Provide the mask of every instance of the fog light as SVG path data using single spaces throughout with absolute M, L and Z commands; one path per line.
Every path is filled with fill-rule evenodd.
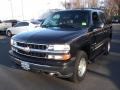
M 48 55 L 48 59 L 53 59 L 54 57 L 54 55 Z
M 16 52 L 18 51 L 16 48 L 12 47 L 11 49 Z
M 70 54 L 66 54 L 62 55 L 48 55 L 48 59 L 52 59 L 59 60 L 66 60 L 70 59 L 71 55 L 70 57 Z

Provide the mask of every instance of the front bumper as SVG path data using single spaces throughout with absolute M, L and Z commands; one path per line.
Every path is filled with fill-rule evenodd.
M 72 76 L 74 67 L 75 60 L 73 59 L 72 61 L 72 59 L 66 62 L 61 61 L 49 60 L 37 58 L 28 57 L 21 55 L 18 54 L 13 52 L 11 49 L 9 52 L 10 57 L 14 59 L 11 59 L 16 63 L 20 65 L 21 65 L 21 61 L 22 63 L 23 61 L 29 63 L 30 70 L 41 71 L 49 73 L 53 73 L 57 76 L 60 77 L 64 77 L 64 78 Z M 34 59 L 35 62 L 33 62 Z M 41 62 L 38 62 L 39 61 Z

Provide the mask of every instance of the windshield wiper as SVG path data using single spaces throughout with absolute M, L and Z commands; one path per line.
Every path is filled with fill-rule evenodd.
M 49 25 L 41 25 L 41 27 L 46 28 L 50 27 L 54 27 L 67 28 L 80 28 L 70 24 L 60 24 L 55 26 Z
M 80 28 L 78 27 L 73 26 L 75 25 L 70 24 L 61 24 L 56 27 L 67 28 Z
M 47 25 L 42 25 L 40 26 L 44 28 L 53 27 L 58 27 L 56 26 L 49 25 L 45 24 Z

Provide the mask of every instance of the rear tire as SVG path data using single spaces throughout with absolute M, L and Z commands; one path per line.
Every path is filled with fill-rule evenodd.
M 12 37 L 12 35 L 11 31 L 7 31 L 7 35 L 8 37 Z
M 78 82 L 84 79 L 85 75 L 86 75 L 87 67 L 87 58 L 88 60 L 87 55 L 84 51 L 80 51 L 77 53 L 76 60 L 73 73 L 72 77 L 70 79 L 74 82 Z
M 105 46 L 105 51 L 104 55 L 108 55 L 110 51 L 111 45 L 111 41 L 109 39 Z

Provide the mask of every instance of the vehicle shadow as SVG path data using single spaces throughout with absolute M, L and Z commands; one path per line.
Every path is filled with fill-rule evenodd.
M 5 36 L 1 35 L 3 36 L 0 35 L 0 64 L 3 65 L 11 67 L 9 66 L 13 65 L 11 59 L 10 61 L 9 53 L 8 53 L 10 49 L 10 39 Z
M 90 73 L 94 75 L 96 75 L 100 77 L 105 78 L 113 82 L 118 89 L 119 90 L 120 90 L 120 69 L 119 71 L 120 67 L 120 60 L 119 59 L 120 57 L 117 57 L 116 55 L 116 58 L 114 58 L 115 56 L 112 56 L 108 55 L 110 56 L 105 57 L 107 56 L 101 57 L 95 62 L 96 66 L 99 66 L 97 67 L 101 66 L 103 69 L 103 67 L 107 69 L 109 72 L 110 73 L 106 74 L 107 72 L 104 73 L 104 70 L 102 74 L 101 69 L 99 73 L 99 68 L 98 70 L 90 69 L 92 68 L 89 69 L 88 67 L 88 73 Z M 103 64 L 106 63 L 105 65 Z

